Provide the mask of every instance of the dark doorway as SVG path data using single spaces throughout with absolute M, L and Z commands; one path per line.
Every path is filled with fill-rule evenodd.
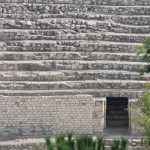
M 106 113 L 106 128 L 109 127 L 107 128 L 114 127 L 121 128 L 123 127 L 128 128 L 129 122 L 128 111 L 126 110 L 128 107 L 128 98 L 124 97 L 107 97 Z

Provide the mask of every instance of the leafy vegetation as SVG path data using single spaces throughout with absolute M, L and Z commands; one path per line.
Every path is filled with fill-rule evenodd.
M 121 140 L 120 146 L 120 150 L 126 150 L 127 148 L 128 142 L 129 141 L 123 138 Z
M 47 137 L 45 138 L 47 150 L 53 150 L 53 148 L 52 144 L 50 140 L 50 137 Z
M 77 138 L 73 140 L 72 136 L 72 132 L 68 132 L 67 134 L 67 138 L 69 138 L 66 140 L 64 135 L 60 135 L 56 137 L 56 144 L 57 150 L 105 150 L 105 141 L 103 137 L 99 137 L 95 140 L 93 140 L 91 136 L 85 135 L 83 134 L 78 137 Z M 128 141 L 126 139 L 122 138 L 121 140 L 114 140 L 111 146 L 111 150 L 127 150 Z M 49 137 L 47 138 L 45 138 L 47 147 L 47 150 L 54 150 L 54 149 L 51 142 Z
M 132 117 L 132 119 L 138 126 L 142 127 L 143 131 L 142 129 L 144 135 L 148 137 L 146 138 L 150 138 L 150 92 L 146 91 L 148 92 L 146 92 L 142 94 L 140 99 L 142 107 L 141 110 L 141 112 L 136 112 L 138 113 L 138 117 Z
M 97 142 L 97 149 L 95 150 L 105 150 L 105 142 L 103 138 L 102 137 L 98 137 Z
M 147 85 L 147 90 L 148 88 L 147 92 L 143 93 L 142 94 L 140 98 L 141 107 L 141 111 L 139 113 L 137 110 L 136 114 L 137 116 L 131 118 L 134 123 L 135 121 L 135 124 L 143 128 L 140 130 L 144 131 L 142 132 L 144 136 L 146 136 L 148 140 L 145 140 L 149 142 L 147 143 L 146 143 L 149 148 L 150 144 L 150 139 L 149 141 L 150 137 L 150 90 L 149 90 L 150 88 L 148 84 Z M 141 56 L 142 54 L 143 58 L 142 61 L 148 63 L 144 68 L 140 70 L 141 75 L 145 74 L 146 73 L 150 73 L 150 38 L 148 38 L 144 41 L 143 45 L 138 45 L 137 48 L 137 56 Z M 133 111 L 135 111 L 134 109 Z
M 140 69 L 141 76 L 142 75 L 145 73 L 150 73 L 150 38 L 147 38 L 142 45 L 138 45 L 137 48 L 137 56 L 143 56 L 142 62 L 143 61 L 144 62 L 148 62 L 148 66 L 147 64 L 144 68 Z
M 120 140 L 114 140 L 112 144 L 111 145 L 111 150 L 119 150 Z
M 82 149 L 89 150 L 95 150 L 96 142 L 91 139 L 93 138 L 87 135 L 82 135 L 80 136 L 76 139 L 77 143 L 77 146 L 78 150 L 84 150 Z

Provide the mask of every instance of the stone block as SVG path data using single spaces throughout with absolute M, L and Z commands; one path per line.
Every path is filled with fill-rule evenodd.
M 103 126 L 99 125 L 100 126 L 94 126 L 94 133 L 102 133 L 104 129 L 103 130 Z

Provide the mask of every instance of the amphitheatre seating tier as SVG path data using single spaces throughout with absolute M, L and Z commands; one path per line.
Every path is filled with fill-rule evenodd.
M 150 37 L 150 4 L 149 0 L 69 0 L 1 0 L 0 3 L 0 94 L 5 95 L 41 95 L 45 96 L 62 95 L 90 94 L 94 97 L 121 96 L 132 98 L 136 98 L 141 92 L 145 91 L 145 86 L 150 77 L 149 75 L 140 76 L 137 71 L 148 63 L 142 62 L 142 58 L 137 58 L 135 53 L 137 45 L 142 44 L 146 38 Z

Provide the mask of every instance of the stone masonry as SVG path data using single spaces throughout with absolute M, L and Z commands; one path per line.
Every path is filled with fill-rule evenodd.
M 104 120 L 103 106 L 101 102 L 93 100 L 92 96 L 78 95 L 80 96 L 46 96 L 48 97 L 42 96 L 23 96 L 25 97 L 15 96 L 12 97 L 8 96 L 0 97 L 0 102 L 1 106 L 0 113 L 0 121 L 1 119 L 0 128 L 0 139 L 10 138 L 22 136 L 27 136 L 32 135 L 30 136 L 43 135 L 54 135 L 62 133 L 66 133 L 68 131 L 73 131 L 75 134 L 88 133 L 90 134 L 103 132 Z
M 142 44 L 144 40 L 150 36 L 150 0 L 0 0 L 0 95 L 3 95 L 0 98 L 0 123 L 1 135 L 5 136 L 14 135 L 33 135 L 49 133 L 56 134 L 68 129 L 74 130 L 77 132 L 98 133 L 103 132 L 105 122 L 104 115 L 105 110 L 104 101 L 107 97 L 127 97 L 133 100 L 138 99 L 140 94 L 145 91 L 145 85 L 150 79 L 149 73 L 141 77 L 137 71 L 142 67 L 148 64 L 141 61 L 141 58 L 137 58 L 135 53 L 137 45 Z M 65 115 L 60 117 L 60 112 Z M 71 120 L 75 118 L 76 116 L 78 120 Z M 82 98 L 85 103 L 82 105 Z M 134 125 L 130 123 L 131 128 Z M 54 116 L 55 120 L 51 121 Z

